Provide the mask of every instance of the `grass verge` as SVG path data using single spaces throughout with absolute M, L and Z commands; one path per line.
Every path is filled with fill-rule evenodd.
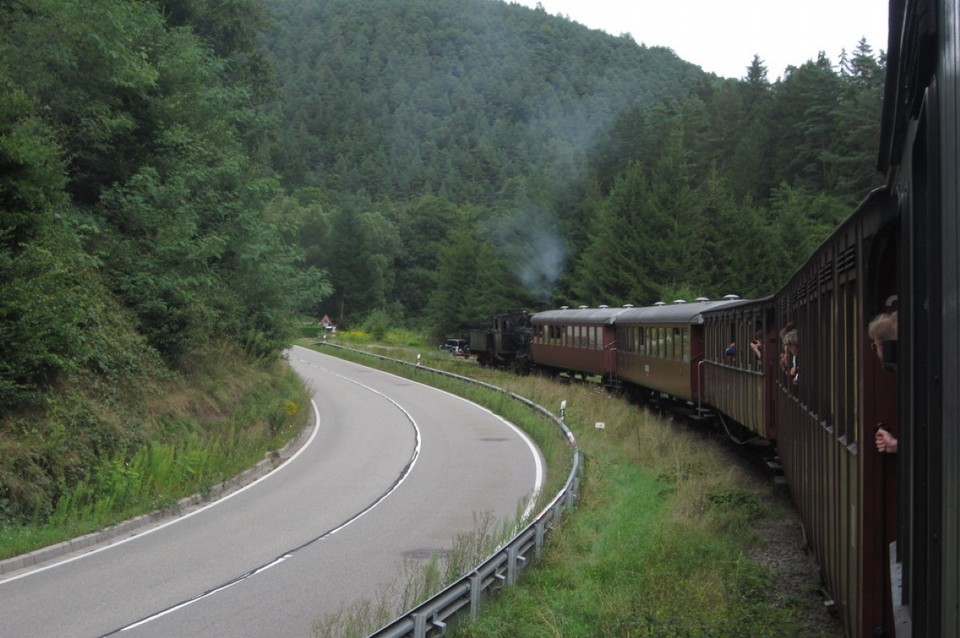
M 139 515 L 169 508 L 185 497 L 209 492 L 212 487 L 241 473 L 293 438 L 309 419 L 309 395 L 299 377 L 280 358 L 251 362 L 236 353 L 221 352 L 198 360 L 188 374 L 166 379 L 137 398 L 144 400 L 124 406 L 102 402 L 101 396 L 73 387 L 49 403 L 46 412 L 34 416 L 29 430 L 8 421 L 0 430 L 0 448 L 11 453 L 0 466 L 0 506 L 6 493 L 30 489 L 35 491 L 36 513 L 29 517 L 0 516 L 0 560 L 96 531 Z

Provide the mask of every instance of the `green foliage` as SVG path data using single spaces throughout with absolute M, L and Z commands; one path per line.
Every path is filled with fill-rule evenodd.
M 363 330 L 369 333 L 375 341 L 383 341 L 389 329 L 392 322 L 386 311 L 379 309 L 371 313 L 364 322 L 363 326 Z
M 51 514 L 88 520 L 120 516 L 133 502 L 145 506 L 135 484 L 151 475 L 139 460 L 165 446 L 203 448 L 211 460 L 203 462 L 205 482 L 251 462 L 234 454 L 228 440 L 206 440 L 208 412 L 186 408 L 164 423 L 194 425 L 168 429 L 157 422 L 158 404 L 177 412 L 180 376 L 240 345 L 246 352 L 232 355 L 232 367 L 222 377 L 243 379 L 254 360 L 272 361 L 291 338 L 295 319 L 331 292 L 325 273 L 307 263 L 299 242 L 303 218 L 299 202 L 288 200 L 260 161 L 273 124 L 262 108 L 272 91 L 259 42 L 266 6 L 257 0 L 226 3 L 20 0 L 3 5 L 0 57 L 0 351 L 0 522 L 43 523 Z M 272 438 L 283 428 L 282 411 L 235 426 L 234 434 L 262 429 Z M 221 388 L 211 383 L 189 399 L 194 407 L 206 405 Z M 277 407 L 266 394 L 256 405 Z
M 74 368 L 87 351 L 82 327 L 88 320 L 88 301 L 83 287 L 91 265 L 80 249 L 79 237 L 64 210 L 64 198 L 61 191 L 66 181 L 63 161 L 51 127 L 34 115 L 35 103 L 8 78 L 4 68 L 0 67 L 0 152 L 0 300 L 0 351 L 5 352 L 0 362 L 0 415 L 36 397 L 41 388 L 59 378 L 61 374 Z
M 267 78 L 254 60 L 260 54 L 256 33 L 265 26 L 265 6 L 257 0 L 213 6 L 208 3 L 170 2 L 161 13 L 153 3 L 30 0 L 14 3 L 4 15 L 5 37 L 0 46 L 0 81 L 6 89 L 0 101 L 0 161 L 4 168 L 0 193 L 4 214 L 1 263 L 5 281 L 16 280 L 7 296 L 21 306 L 8 306 L 0 320 L 0 336 L 19 345 L 31 338 L 35 347 L 20 347 L 24 360 L 0 376 L 6 394 L 28 391 L 31 383 L 49 384 L 60 370 L 85 364 L 77 335 L 89 303 L 77 298 L 81 276 L 111 293 L 132 313 L 136 328 L 172 367 L 214 336 L 236 339 L 257 355 L 278 351 L 287 342 L 304 293 L 316 300 L 331 292 L 322 272 L 301 267 L 303 257 L 297 245 L 299 216 L 283 216 L 272 203 L 278 196 L 277 183 L 263 177 L 252 153 L 258 151 L 255 139 L 270 121 L 257 110 L 266 97 L 253 85 Z M 47 318 L 27 305 L 30 290 L 45 300 Z

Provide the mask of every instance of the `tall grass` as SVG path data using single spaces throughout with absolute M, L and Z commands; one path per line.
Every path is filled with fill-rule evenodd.
M 498 546 L 511 538 L 522 521 L 518 518 L 513 521 L 499 520 L 489 512 L 474 513 L 474 528 L 458 534 L 452 539 L 451 550 L 441 553 L 435 552 L 424 558 L 404 558 L 397 566 L 397 580 L 369 597 L 365 597 L 334 612 L 317 619 L 312 625 L 315 638 L 363 638 L 400 616 L 462 577 L 495 552 Z
M 233 356 L 224 355 L 220 358 L 207 359 L 179 384 L 154 393 L 152 404 L 147 408 L 138 429 L 150 434 L 109 454 L 92 460 L 74 481 L 62 479 L 50 512 L 43 521 L 0 524 L 0 558 L 10 557 L 103 528 L 141 514 L 165 510 L 187 496 L 208 493 L 216 485 L 239 474 L 285 444 L 307 423 L 309 395 L 300 378 L 281 361 L 262 361 L 254 365 L 245 364 Z

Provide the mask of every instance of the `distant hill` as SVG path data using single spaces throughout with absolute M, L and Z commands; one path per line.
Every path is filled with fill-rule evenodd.
M 683 61 L 668 49 L 639 45 L 628 36 L 614 37 L 548 13 L 494 0 L 268 0 L 277 20 L 266 41 L 281 87 L 282 143 L 274 158 L 289 186 L 319 186 L 334 192 L 364 192 L 373 198 L 405 199 L 429 193 L 454 201 L 483 202 L 516 179 L 545 173 L 561 182 L 581 176 L 586 153 L 621 114 L 650 107 L 665 100 L 681 101 L 704 73 L 698 67 Z

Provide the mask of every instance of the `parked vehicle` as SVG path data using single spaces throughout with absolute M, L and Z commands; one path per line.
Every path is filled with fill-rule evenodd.
M 451 338 L 446 340 L 439 346 L 439 350 L 444 350 L 452 352 L 470 347 L 467 339 L 457 338 Z

